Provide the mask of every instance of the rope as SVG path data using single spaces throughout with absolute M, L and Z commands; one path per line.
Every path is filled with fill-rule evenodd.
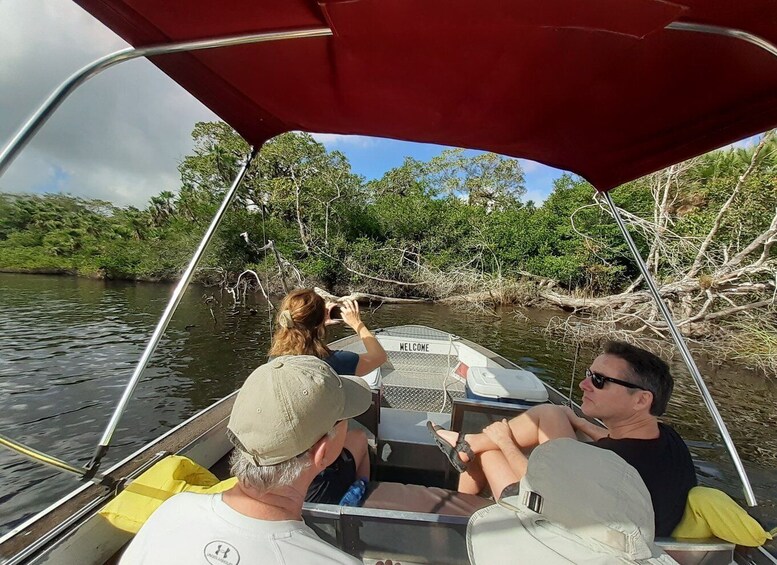
M 572 398 L 574 386 L 576 371 L 577 362 L 578 360 L 581 347 L 581 341 L 579 336 L 574 336 L 575 342 L 576 340 L 575 354 L 573 362 L 573 366 L 571 376 L 570 385 L 567 402 L 567 406 L 572 407 Z M 587 297 L 584 294 L 583 299 L 583 305 L 585 308 L 585 302 Z
M 447 364 L 447 368 L 443 382 L 442 392 L 443 394 L 443 401 L 442 406 L 440 412 L 445 412 L 447 401 L 450 396 L 447 389 L 448 380 L 452 373 L 451 362 L 451 353 L 453 349 L 453 334 L 448 333 L 449 348 L 447 356 L 446 354 Z M 453 403 L 452 396 L 451 398 L 451 406 Z
M 567 401 L 567 405 L 571 407 L 572 405 L 572 396 L 575 379 L 576 371 L 576 367 L 578 359 L 581 346 L 578 339 L 575 350 L 575 354 L 573 362 L 569 392 Z
M 267 250 L 269 246 L 267 242 L 265 223 L 265 205 L 263 201 L 260 207 L 262 219 L 261 225 L 262 229 L 263 248 L 264 260 L 263 259 L 267 293 L 267 316 L 270 342 L 271 344 L 274 336 L 274 329 L 272 317 L 272 308 L 270 300 L 270 293 L 269 276 L 267 268 Z

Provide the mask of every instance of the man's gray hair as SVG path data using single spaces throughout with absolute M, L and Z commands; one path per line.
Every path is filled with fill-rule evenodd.
M 313 464 L 309 450 L 289 460 L 273 465 L 257 465 L 251 456 L 237 448 L 235 448 L 230 459 L 230 468 L 232 476 L 236 477 L 240 482 L 261 492 L 267 492 L 291 485 L 299 478 L 303 471 Z M 326 435 L 331 438 L 336 434 L 333 428 Z

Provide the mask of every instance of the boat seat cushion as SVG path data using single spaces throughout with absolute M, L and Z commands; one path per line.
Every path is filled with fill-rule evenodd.
M 751 547 L 761 546 L 768 540 L 772 539 L 771 533 L 765 531 L 762 526 L 732 499 L 722 491 L 713 488 L 698 486 L 690 490 L 682 520 L 671 534 L 676 538 L 703 538 L 716 537 L 740 545 Z
M 492 500 L 475 495 L 465 494 L 437 487 L 429 487 L 418 485 L 387 482 L 371 482 L 363 506 L 365 508 L 439 514 L 453 516 L 470 516 L 479 509 L 494 504 Z

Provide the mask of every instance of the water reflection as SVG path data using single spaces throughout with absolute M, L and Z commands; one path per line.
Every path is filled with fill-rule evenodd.
M 77 465 L 87 463 L 172 290 L 172 286 L 94 281 L 74 278 L 0 274 L 0 430 L 8 436 Z M 269 345 L 270 323 L 265 305 L 250 301 L 246 308 L 233 308 L 231 296 L 193 286 L 185 295 L 118 428 L 105 465 L 115 462 L 196 412 L 236 389 L 255 366 L 263 362 Z M 416 323 L 441 328 L 477 342 L 513 360 L 562 391 L 570 390 L 579 400 L 578 382 L 597 352 L 583 347 L 576 359 L 574 347 L 545 335 L 542 330 L 556 312 L 522 311 L 475 312 L 430 305 L 384 305 L 364 312 L 365 322 L 371 327 Z M 777 440 L 772 432 L 777 421 L 775 384 L 741 369 L 709 364 L 697 360 L 751 475 L 764 514 L 777 518 L 775 507 Z M 666 418 L 690 443 L 694 454 L 709 462 L 700 471 L 734 495 L 738 492 L 738 481 L 693 381 L 681 366 L 674 364 L 677 384 Z M 0 534 L 71 490 L 78 481 L 0 449 L 0 502 L 4 508 Z M 345 327 L 332 332 L 331 339 L 347 334 Z

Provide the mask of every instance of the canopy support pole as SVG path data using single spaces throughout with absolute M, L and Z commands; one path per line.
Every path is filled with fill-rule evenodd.
M 101 459 L 105 454 L 120 419 L 151 356 L 154 352 L 187 287 L 198 264 L 234 197 L 257 152 L 253 146 L 230 187 L 227 191 L 219 208 L 174 291 L 143 353 L 100 441 L 90 462 L 86 466 L 88 479 L 93 476 L 100 464 Z
M 128 48 L 105 56 L 84 67 L 72 75 L 58 87 L 20 129 L 0 154 L 0 178 L 16 157 L 31 140 L 66 98 L 86 81 L 106 69 L 120 63 L 142 57 L 185 52 L 272 41 L 313 37 L 332 36 L 332 31 L 328 28 L 309 29 L 249 34 L 214 39 L 180 42 L 140 48 Z
M 305 29 L 248 34 L 210 39 L 180 42 L 137 48 L 129 48 L 110 54 L 91 63 L 73 74 L 54 91 L 14 136 L 0 154 L 0 177 L 66 98 L 89 79 L 110 67 L 136 58 L 281 40 L 330 36 L 334 34 L 330 28 L 310 28 Z M 226 211 L 257 152 L 253 147 L 250 152 L 229 190 L 176 288 L 144 351 L 100 441 L 90 461 L 82 470 L 66 462 L 33 449 L 4 436 L 0 436 L 0 444 L 12 449 L 26 456 L 65 471 L 78 475 L 84 480 L 93 480 L 104 456 L 120 419 L 143 371 L 146 367 L 179 303 L 204 252 Z
M 745 496 L 748 506 L 757 506 L 755 496 L 741 460 L 725 424 L 706 386 L 683 337 L 673 320 L 672 315 L 662 297 L 659 290 L 625 224 L 609 193 L 603 192 L 603 196 L 610 208 L 621 232 L 626 241 L 655 301 L 665 320 L 676 345 L 682 356 L 688 369 L 695 381 L 707 408 L 711 415 L 722 437 L 742 483 Z

